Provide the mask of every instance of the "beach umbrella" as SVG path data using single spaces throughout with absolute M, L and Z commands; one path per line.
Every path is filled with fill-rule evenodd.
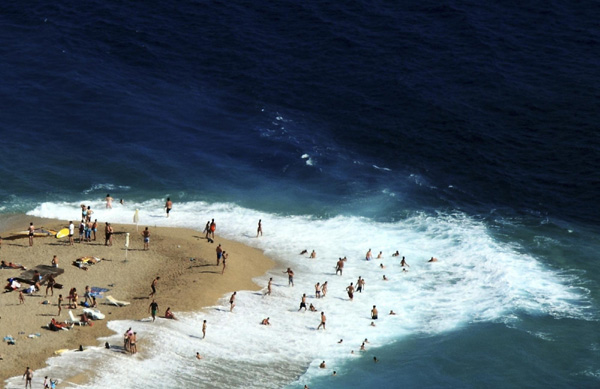
M 133 217 L 133 221 L 136 225 L 136 232 L 138 231 L 139 215 L 139 209 L 136 209 Z

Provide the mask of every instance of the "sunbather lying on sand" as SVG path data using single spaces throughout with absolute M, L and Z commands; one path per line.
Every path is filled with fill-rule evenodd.
M 11 262 L 6 263 L 6 261 L 2 260 L 0 266 L 0 267 L 5 268 L 10 268 L 28 270 L 22 265 L 18 264 L 14 264 Z

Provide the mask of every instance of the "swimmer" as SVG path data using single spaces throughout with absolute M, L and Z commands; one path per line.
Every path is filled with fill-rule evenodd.
M 438 259 L 434 257 L 430 257 L 432 258 L 427 262 L 437 262 L 438 260 Z
M 316 307 L 313 307 L 315 306 L 311 303 L 309 307 L 309 309 L 311 312 L 315 312 L 317 311 Z
M 382 279 L 385 281 L 388 281 L 389 280 L 384 274 Z
M 365 343 L 363 342 L 360 347 L 360 351 L 366 351 L 365 347 Z
M 375 355 L 373 358 L 373 361 L 376 363 L 380 362 L 379 361 Z
M 392 310 L 390 310 L 389 315 L 396 315 L 396 313 Z
M 392 257 L 396 257 L 400 255 L 398 251 L 396 251 L 393 255 L 392 253 Z
M 261 325 L 271 325 L 269 321 L 271 319 L 268 317 L 266 318 L 261 321 Z
M 407 272 L 409 271 L 405 268 L 402 268 L 402 272 Z
M 373 320 L 377 320 L 378 318 L 378 311 L 375 304 L 374 306 L 373 304 L 373 307 L 371 311 L 371 316 Z
M 332 376 L 336 376 L 337 374 L 337 372 L 335 371 L 333 371 Z
M 339 344 L 343 343 L 343 339 L 341 339 L 338 341 L 338 345 Z
M 326 366 L 325 361 L 321 361 L 323 362 L 319 365 L 319 368 L 323 368 L 322 369 L 326 368 Z
M 383 255 L 382 252 L 383 251 L 380 251 L 377 257 L 377 259 L 381 259 Z
M 377 325 L 372 321 L 370 325 L 370 326 L 374 327 Z
M 299 255 L 302 255 L 307 253 L 308 251 L 305 249 L 301 251 Z
M 203 358 L 198 351 L 196 354 L 196 359 L 201 360 L 199 359 L 203 359 Z
M 380 263 L 380 268 L 383 269 L 386 267 L 382 264 L 384 263 Z

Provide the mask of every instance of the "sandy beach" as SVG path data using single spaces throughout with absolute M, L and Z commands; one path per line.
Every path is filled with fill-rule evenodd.
M 9 215 L 0 223 L 0 235 L 3 239 L 0 251 L 0 259 L 32 269 L 39 265 L 50 265 L 54 254 L 59 258 L 59 267 L 65 271 L 55 279 L 63 288 L 54 290 L 54 296 L 46 295 L 45 285 L 38 291 L 24 297 L 25 303 L 20 305 L 18 290 L 0 294 L 0 334 L 3 338 L 11 334 L 16 343 L 10 346 L 6 341 L 0 342 L 0 383 L 15 375 L 22 375 L 28 365 L 35 371 L 45 365 L 45 361 L 57 350 L 99 345 L 98 338 L 111 334 L 105 323 L 109 320 L 149 318 L 148 308 L 151 301 L 148 296 L 151 291 L 150 284 L 155 277 L 160 277 L 155 298 L 160 307 L 159 316 L 163 316 L 167 306 L 174 312 L 198 311 L 205 307 L 213 305 L 226 293 L 236 290 L 257 290 L 266 286 L 253 283 L 252 278 L 263 274 L 275 264 L 261 252 L 239 243 L 219 238 L 218 229 L 214 243 L 208 243 L 201 232 L 187 229 L 150 226 L 151 237 L 149 250 L 143 251 L 142 224 L 136 232 L 136 225 L 113 225 L 115 232 L 112 247 L 104 246 L 104 222 L 99 225 L 96 241 L 79 243 L 76 230 L 74 246 L 69 245 L 68 238 L 36 237 L 31 248 L 26 236 L 11 238 L 28 227 L 31 221 L 35 227 L 57 230 L 68 226 L 68 220 L 41 219 L 22 215 Z M 45 328 L 52 318 L 61 321 L 68 320 L 67 296 L 72 287 L 76 287 L 81 302 L 86 285 L 109 289 L 104 295 L 132 303 L 124 308 L 108 305 L 105 297 L 98 299 L 98 309 L 107 316 L 105 320 L 94 321 L 93 326 L 74 326 L 71 330 L 55 332 Z M 217 267 L 215 249 L 219 243 L 229 255 L 225 272 L 221 274 L 222 266 Z M 72 264 L 76 259 L 87 256 L 102 258 L 100 262 L 84 270 Z M 20 269 L 1 269 L 3 288 L 8 278 L 18 277 L 25 271 Z M 59 294 L 63 294 L 64 304 L 61 315 L 57 316 L 58 310 L 57 303 Z M 125 233 L 130 233 L 129 250 L 125 250 Z M 78 318 L 84 308 L 80 306 L 72 311 Z M 138 347 L 144 348 L 143 339 Z M 23 284 L 22 289 L 29 285 Z

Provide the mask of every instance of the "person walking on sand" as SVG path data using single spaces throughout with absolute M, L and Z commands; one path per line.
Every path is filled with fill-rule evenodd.
M 25 304 L 25 302 L 23 292 L 22 290 L 19 290 L 19 304 Z
M 107 194 L 105 199 L 106 201 L 106 208 L 108 209 L 112 209 L 112 205 L 113 199 L 110 195 L 111 194 Z
M 51 261 L 51 266 L 54 268 L 58 268 L 59 259 L 58 258 L 56 255 L 54 255 Z
M 149 250 L 150 232 L 147 226 L 144 231 L 142 233 L 144 244 L 144 250 Z
M 294 276 L 294 272 L 288 267 L 286 271 L 282 272 L 288 274 L 288 287 L 290 284 L 293 288 L 294 284 L 293 278 Z
M 165 204 L 166 213 L 166 217 L 168 218 L 172 208 L 172 200 L 171 202 L 170 197 L 168 197 Z
M 259 219 L 257 231 L 257 238 L 259 237 L 259 233 L 261 237 L 262 235 L 262 226 L 261 219 Z
M 231 296 L 229 301 L 230 303 L 230 312 L 232 312 L 232 311 L 235 306 L 235 299 L 237 292 L 233 292 L 232 296 Z
M 216 224 L 213 218 L 210 225 L 210 231 L 211 237 L 214 241 L 216 228 Z
M 98 223 L 97 219 L 95 219 L 93 224 L 92 225 L 93 241 L 96 241 L 96 235 L 98 228 Z
M 60 316 L 62 308 L 63 301 L 63 297 L 62 294 L 59 294 L 58 301 L 58 311 L 57 316 Z
M 205 320 L 203 321 L 202 330 L 203 336 L 202 338 L 204 339 L 206 335 L 207 325 L 207 320 Z
M 318 331 L 322 326 L 325 331 L 326 329 L 326 317 L 324 313 L 325 312 L 321 312 L 321 322 L 317 328 Z
M 155 301 L 154 299 L 153 299 L 149 306 L 149 313 L 150 311 L 152 316 L 152 320 L 154 323 L 156 316 L 157 311 L 158 313 L 158 305 Z
M 47 298 L 49 289 L 51 293 L 51 296 L 53 296 L 54 285 L 55 287 L 56 283 L 54 276 L 52 275 L 54 274 L 49 274 L 47 278 L 47 284 L 45 297 L 46 296 Z
M 224 251 L 223 250 L 222 261 L 222 274 L 223 276 L 226 266 L 226 261 L 228 257 L 228 254 Z
M 34 226 L 32 222 L 30 222 L 30 224 L 28 228 L 29 246 L 33 246 L 34 230 L 35 230 Z
M 158 282 L 160 279 L 160 277 L 158 276 L 152 281 L 151 286 L 152 291 L 149 295 L 149 298 L 151 298 L 155 295 L 156 291 L 156 287 Z
M 74 237 L 73 239 L 74 231 L 74 225 L 72 221 L 69 221 L 69 243 L 72 247 L 74 244 Z
M 105 246 L 110 246 L 112 243 L 112 228 L 110 225 L 110 223 L 106 222 L 105 225 Z
M 219 244 L 216 249 L 217 265 L 215 266 L 219 266 L 220 265 L 221 257 L 222 259 L 223 250 L 221 246 L 221 244 Z
M 30 388 L 32 388 L 32 384 L 33 372 L 30 368 L 29 365 L 26 369 L 25 373 L 23 375 L 23 379 L 26 379 L 25 389 L 29 385 Z
M 208 241 L 209 240 L 210 230 L 210 221 L 207 221 L 205 228 L 203 232 L 207 234 L 206 235 L 205 237 Z

